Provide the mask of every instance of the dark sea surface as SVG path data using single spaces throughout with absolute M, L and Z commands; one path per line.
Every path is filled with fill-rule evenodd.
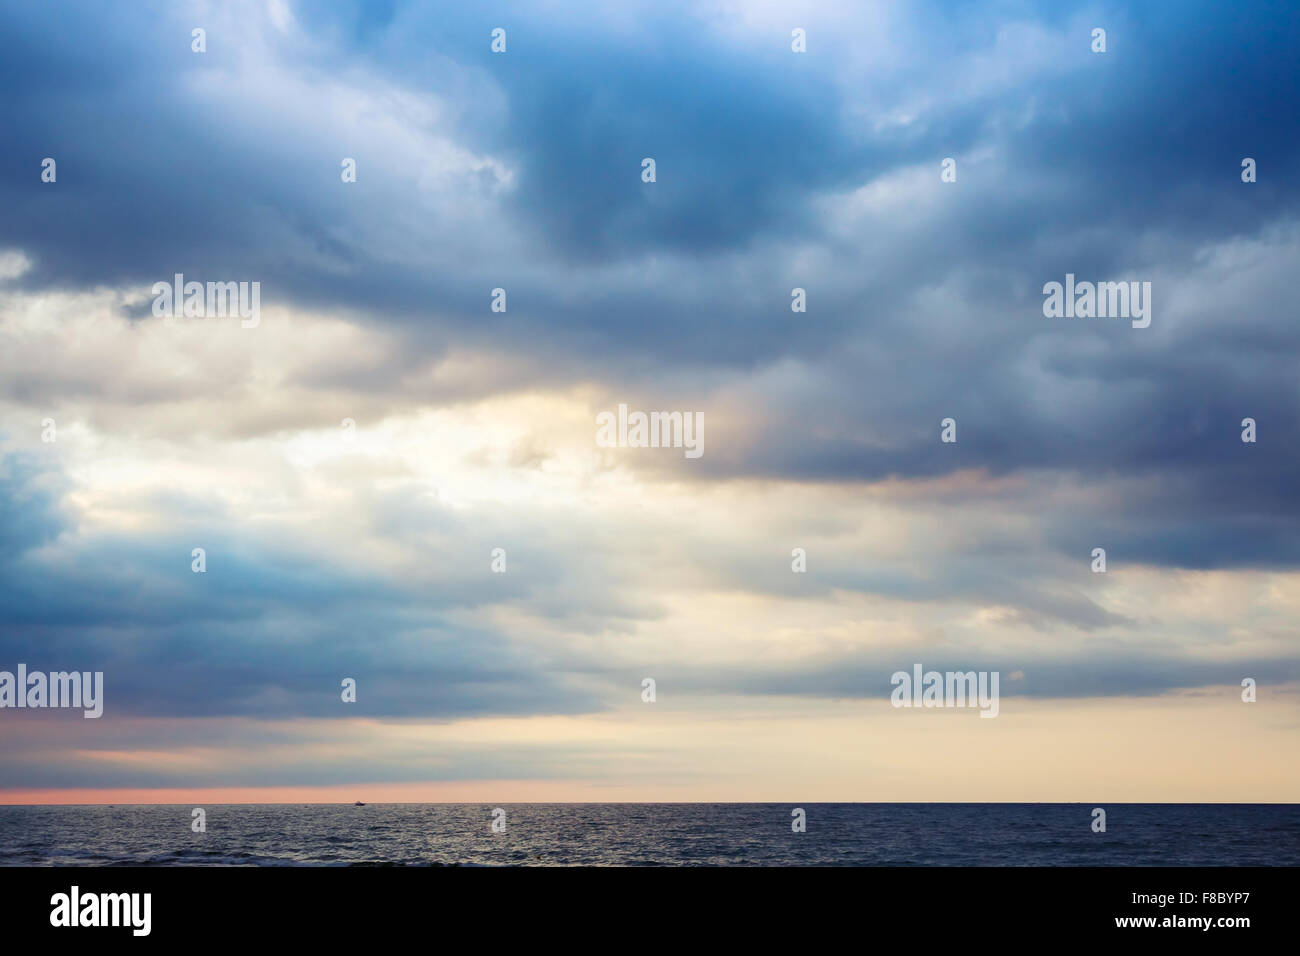
M 191 806 L 0 806 L 0 865 L 1021 865 L 1044 866 L 1109 865 L 1297 865 L 1300 861 L 1300 805 L 1108 804 L 1106 833 L 1092 833 L 1092 804 L 805 804 L 807 831 L 791 832 L 791 804 L 505 804 L 507 831 L 491 832 L 491 804 L 374 804 L 370 805 L 206 805 L 206 833 L 191 832 Z

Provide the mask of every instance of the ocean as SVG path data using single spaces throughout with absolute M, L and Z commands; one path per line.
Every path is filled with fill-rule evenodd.
M 205 805 L 206 833 L 191 830 L 193 805 L 0 806 L 0 866 L 82 865 L 239 866 L 475 865 L 910 866 L 1170 866 L 1296 865 L 1300 860 L 1300 805 L 1164 804 L 1108 804 L 1105 833 L 1093 832 L 1092 804 L 503 804 L 505 832 L 492 832 L 494 804 Z M 792 809 L 805 810 L 806 832 L 792 832 Z

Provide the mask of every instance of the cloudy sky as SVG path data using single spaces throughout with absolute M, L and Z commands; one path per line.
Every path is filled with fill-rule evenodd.
M 732 0 L 438 4 L 275 1 L 268 3 L 6 4 L 0 16 L 0 669 L 103 671 L 105 713 L 0 710 L 0 802 L 428 800 L 1300 801 L 1300 427 L 1296 266 L 1300 259 L 1300 21 L 1286 3 L 805 3 Z M 1001 713 L 890 707 L 890 674 L 914 666 L 1001 672 Z M 1042 288 L 1065 278 L 1151 282 L 1152 320 L 1045 318 Z M 595 416 L 618 407 L 702 413 L 705 452 L 597 446 Z M 153 283 L 186 280 L 261 283 L 261 320 L 156 318 Z M 1242 679 L 1258 681 L 1258 702 L 1242 702 Z

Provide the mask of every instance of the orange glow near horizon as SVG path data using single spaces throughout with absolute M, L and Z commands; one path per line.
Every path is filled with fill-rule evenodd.
M 393 783 L 319 786 L 143 789 L 139 788 L 88 789 L 0 790 L 0 805 L 122 805 L 143 804 L 166 805 L 273 804 L 350 804 L 358 800 L 368 803 L 455 803 L 604 802 L 593 794 L 598 788 L 585 789 L 583 785 L 565 781 L 475 781 Z

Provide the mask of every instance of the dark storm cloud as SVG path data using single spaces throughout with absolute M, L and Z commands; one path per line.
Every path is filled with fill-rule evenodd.
M 519 182 L 502 204 L 503 228 L 529 235 L 537 261 L 569 258 L 559 284 L 582 280 L 587 260 L 740 251 L 762 240 L 818 237 L 812 197 L 869 181 L 891 168 L 991 141 L 1006 151 L 1011 176 L 1044 176 L 1064 185 L 1023 204 L 980 182 L 981 199 L 954 209 L 954 220 L 923 238 L 927 256 L 906 279 L 915 287 L 960 259 L 1005 268 L 1048 234 L 1102 227 L 1064 249 L 1071 268 L 1104 267 L 1150 227 L 1190 227 L 1189 240 L 1254 230 L 1264 217 L 1295 208 L 1293 177 L 1269 176 L 1248 194 L 1233 188 L 1239 141 L 1267 165 L 1295 162 L 1295 124 L 1274 123 L 1282 104 L 1295 101 L 1295 76 L 1266 66 L 1285 57 L 1292 23 L 1279 12 L 1224 16 L 1207 27 L 1181 8 L 1133 25 L 1106 57 L 1096 57 L 1044 88 L 1014 89 L 995 100 L 942 99 L 915 128 L 869 134 L 844 118 L 851 101 L 834 82 L 834 63 L 773 52 L 758 58 L 714 43 L 700 24 L 669 14 L 646 20 L 646 36 L 605 35 L 572 23 L 540 24 L 521 15 L 511 53 L 493 58 L 485 41 L 494 12 L 423 14 L 408 5 L 381 4 L 298 10 L 311 39 L 336 43 L 331 59 L 284 38 L 278 52 L 309 79 L 323 80 L 328 70 L 366 63 L 419 91 L 456 95 L 485 85 L 499 89 L 505 109 L 456 102 L 454 132 L 475 146 L 500 151 L 519 164 Z M 481 312 L 483 283 L 455 272 L 438 249 L 453 239 L 432 217 L 423 233 L 403 237 L 430 247 L 427 269 L 399 266 L 376 255 L 366 242 L 401 210 L 399 195 L 419 171 L 383 168 L 343 192 L 325 115 L 307 142 L 276 132 L 275 99 L 198 102 L 191 83 L 205 71 L 234 69 L 252 30 L 213 36 L 208 54 L 189 53 L 187 19 L 173 12 L 127 23 L 118 14 L 59 5 L 7 10 L 4 81 L 16 104 L 2 177 L 11 209 L 4 240 L 30 249 L 39 263 L 28 282 L 146 282 L 175 271 L 259 274 L 281 297 L 427 315 L 430 305 Z M 641 312 L 656 314 L 677 348 L 721 363 L 782 350 L 781 336 L 763 334 L 765 309 L 723 284 L 710 288 L 707 262 L 674 278 L 698 285 L 689 301 L 651 300 L 623 321 L 635 350 Z M 609 300 L 578 301 L 551 282 L 531 296 L 535 336 L 586 332 L 609 324 Z M 739 310 L 758 338 L 731 355 L 707 348 L 721 315 Z M 942 88 L 949 80 L 938 50 L 919 48 L 908 76 Z M 1037 116 L 1010 136 L 995 132 L 992 120 L 1034 102 Z M 640 158 L 657 152 L 665 170 L 652 189 L 639 182 Z M 38 182 L 39 159 L 57 153 L 63 171 L 56 189 Z M 973 29 L 959 45 L 972 50 L 988 43 L 988 33 Z M 1233 132 L 1234 148 L 1208 139 L 1209 128 Z M 1214 31 L 1216 57 L 1201 54 L 1206 29 Z M 467 89 L 456 88 L 454 66 L 475 79 Z M 1190 88 L 1195 92 L 1195 116 L 1178 107 Z M 597 348 L 617 351 L 618 341 L 596 337 Z M 367 185 L 391 173 L 397 188 Z M 496 268 L 508 275 L 524 263 L 506 261 Z
M 600 706 L 588 687 L 495 629 L 452 620 L 450 615 L 486 603 L 526 599 L 528 588 L 465 569 L 463 560 L 426 557 L 422 564 L 438 574 L 433 580 L 398 582 L 364 565 L 331 563 L 303 546 L 290 546 L 225 514 L 195 519 L 206 509 L 181 507 L 185 528 L 152 534 L 79 535 L 49 552 L 33 550 L 50 541 L 63 526 L 32 465 L 0 456 L 0 517 L 15 517 L 2 528 L 11 545 L 0 559 L 0 669 L 11 669 L 21 660 L 33 670 L 104 671 L 111 715 L 204 715 L 451 718 L 469 715 L 590 712 Z M 359 688 L 355 705 L 341 703 L 341 680 L 354 677 Z M 191 572 L 191 548 L 206 548 L 206 572 Z M 517 550 L 516 563 L 542 565 L 525 547 Z M 420 515 L 408 507 L 404 520 L 419 523 Z M 433 522 L 446 523 L 446 516 L 428 515 Z
M 875 331 L 876 316 L 904 308 L 914 292 L 963 270 L 983 270 L 988 295 L 1017 311 L 1035 304 L 1013 294 L 1016 281 L 1035 291 L 1048 278 L 1183 264 L 1199 243 L 1258 228 L 1295 210 L 1296 125 L 1276 121 L 1297 98 L 1295 71 L 1276 69 L 1294 50 L 1295 20 L 1273 6 L 1229 12 L 1181 7 L 1119 18 L 1106 56 L 1081 51 L 1069 72 L 973 98 L 951 88 L 950 60 L 991 44 L 1000 8 L 968 14 L 942 43 L 915 29 L 907 67 L 885 80 L 932 87 L 930 111 L 909 126 L 872 132 L 846 116 L 854 103 L 830 57 L 729 49 L 675 10 L 647 15 L 639 33 L 605 32 L 579 17 L 542 21 L 512 8 L 460 12 L 391 4 L 299 6 L 304 42 L 262 28 L 285 67 L 318 84 L 353 66 L 450 100 L 449 130 L 470 146 L 508 157 L 519 177 L 469 235 L 433 210 L 419 225 L 401 215 L 422 169 L 393 167 L 381 144 L 338 143 L 327 112 L 313 118 L 310 98 L 279 107 L 274 96 L 199 99 L 197 77 L 236 68 L 254 27 L 213 30 L 208 54 L 189 53 L 187 17 L 164 7 L 134 23 L 116 12 L 61 5 L 6 10 L 3 86 L 18 105 L 8 123 L 13 148 L 0 152 L 0 185 L 10 214 L 0 226 L 0 241 L 28 249 L 37 263 L 26 284 L 148 283 L 173 274 L 258 277 L 267 301 L 358 309 L 378 320 L 420 321 L 431 348 L 458 339 L 553 351 L 578 366 L 600 359 L 612 370 L 647 376 L 643 354 L 673 365 L 745 367 L 791 354 L 821 362 L 844 341 L 866 335 L 905 362 L 909 343 Z M 864 275 L 852 286 L 789 269 L 782 243 L 825 243 L 813 201 L 913 162 L 929 165 L 984 144 L 1004 157 L 995 180 L 980 181 L 978 167 L 962 167 L 961 200 L 921 231 L 898 224 L 896 267 L 883 274 L 832 241 L 836 269 Z M 792 336 L 787 296 L 795 283 L 811 287 L 816 322 Z M 659 260 L 658 282 L 605 279 L 601 266 Z M 1275 172 L 1243 190 L 1235 168 L 1246 151 Z M 338 155 L 361 152 L 364 173 L 347 191 L 338 184 Z M 486 34 L 501 16 L 514 26 L 509 54 L 492 56 Z M 452 249 L 465 242 L 500 248 L 491 261 L 459 262 Z M 505 317 L 486 312 L 487 289 L 508 286 L 515 306 Z M 1140 248 L 1152 230 L 1177 239 L 1154 264 Z M 60 158 L 60 183 L 47 187 L 36 175 L 45 154 Z M 1048 28 L 1063 28 L 1074 12 L 1050 5 L 1038 11 Z M 640 183 L 640 159 L 658 158 L 660 182 Z M 418 263 L 393 260 L 389 243 L 423 251 Z M 912 386 L 936 392 L 952 377 L 931 372 Z M 1001 363 L 1013 361 L 1021 347 L 993 336 Z M 1007 133 L 1005 119 L 1032 108 L 1032 117 Z M 277 126 L 278 110 L 294 114 L 295 127 Z
M 963 656 L 947 651 L 917 656 L 911 650 L 891 653 L 874 652 L 869 659 L 839 660 L 824 666 L 783 667 L 780 671 L 751 668 L 719 675 L 692 670 L 672 675 L 692 690 L 731 693 L 789 695 L 848 699 L 867 698 L 887 699 L 893 688 L 889 680 L 896 671 L 911 673 L 915 663 L 922 663 L 924 671 L 953 672 L 986 671 L 999 673 L 999 694 L 1004 698 L 1028 697 L 1069 698 L 1154 695 L 1193 688 L 1232 701 L 1240 700 L 1242 678 L 1250 677 L 1274 687 L 1300 679 L 1300 662 L 1289 658 L 1253 658 L 1222 662 L 1196 661 L 1177 655 L 1109 653 L 1097 659 L 1039 655 L 994 656 L 978 651 Z M 1004 702 L 1003 712 L 1014 705 Z
M 19 558 L 23 553 L 54 539 L 66 526 L 58 507 L 58 500 L 62 485 L 60 477 L 43 469 L 30 456 L 0 456 L 0 567 Z

